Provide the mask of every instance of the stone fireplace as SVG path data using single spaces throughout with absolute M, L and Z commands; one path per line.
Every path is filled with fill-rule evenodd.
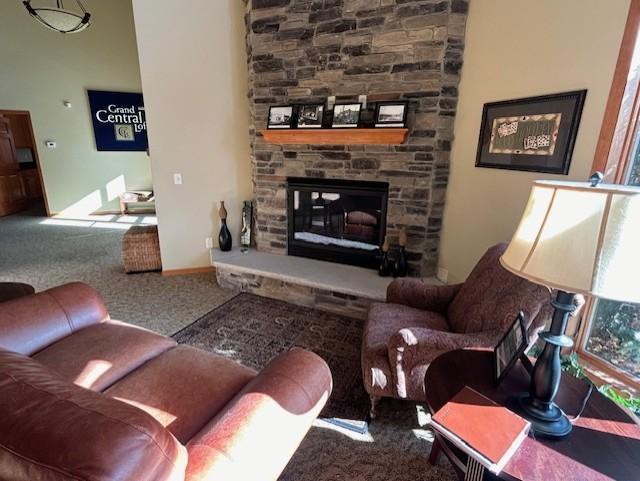
M 288 177 L 287 185 L 288 254 L 317 259 L 372 268 L 376 268 L 379 264 L 380 249 L 386 233 L 387 204 L 389 185 L 383 182 L 332 180 L 330 179 Z
M 384 183 L 388 185 L 387 218 L 379 220 L 394 247 L 400 228 L 406 228 L 408 236 L 407 253 L 412 275 L 430 276 L 436 273 L 439 240 L 449 168 L 449 162 L 468 3 L 464 0 L 429 0 L 394 2 L 383 0 L 247 0 L 247 44 L 251 125 L 251 155 L 256 212 L 256 241 L 258 251 L 285 255 L 299 248 L 290 228 L 292 220 L 288 215 L 287 183 L 289 178 L 316 180 Z M 403 100 L 409 102 L 408 117 L 409 136 L 405 144 L 398 145 L 280 145 L 267 143 L 259 132 L 266 127 L 269 105 L 323 103 L 328 96 L 335 96 L 338 102 L 358 101 L 358 95 L 367 95 L 368 107 L 363 113 L 365 120 L 371 118 L 376 101 Z M 298 201 L 314 208 L 313 201 L 326 203 L 313 196 Z M 312 219 L 319 228 L 319 216 Z

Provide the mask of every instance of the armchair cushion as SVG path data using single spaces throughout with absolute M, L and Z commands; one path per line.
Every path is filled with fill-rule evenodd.
M 499 244 L 490 248 L 481 259 L 469 276 L 448 308 L 447 318 L 452 331 L 458 333 L 472 333 L 495 330 L 505 331 L 514 320 L 517 314 L 521 310 L 525 313 L 526 319 L 531 323 L 538 315 L 542 307 L 549 304 L 550 294 L 547 288 L 510 273 L 500 265 L 499 259 L 506 248 L 506 244 Z
M 424 280 L 416 278 L 399 278 L 390 283 L 387 289 L 387 302 L 404 305 L 419 309 L 445 314 L 448 307 L 461 289 L 462 284 L 446 286 L 441 286 L 425 283 Z
M 433 312 L 419 309 L 405 305 L 390 303 L 373 303 L 370 308 L 367 323 L 365 330 L 365 344 L 369 348 L 383 347 L 385 351 L 390 337 L 399 330 L 407 326 L 413 326 L 431 329 L 437 331 L 450 331 L 447 322 L 443 315 Z
M 388 359 L 393 371 L 396 382 L 395 388 L 399 397 L 417 400 L 423 400 L 425 395 L 424 378 L 426 370 L 431 362 L 442 353 L 458 349 L 471 348 L 492 348 L 499 341 L 503 331 L 495 330 L 469 334 L 454 333 L 418 327 L 401 328 L 390 338 L 388 344 Z

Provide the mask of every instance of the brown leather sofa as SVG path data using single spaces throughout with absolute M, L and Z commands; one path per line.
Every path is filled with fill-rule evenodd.
M 98 294 L 85 284 L 73 283 L 0 304 L 0 480 L 21 481 L 85 480 L 90 481 L 155 481 L 276 480 L 331 394 L 332 383 L 330 371 L 324 361 L 313 353 L 297 348 L 277 356 L 259 374 L 223 357 L 175 342 L 171 339 L 131 325 L 111 320 Z

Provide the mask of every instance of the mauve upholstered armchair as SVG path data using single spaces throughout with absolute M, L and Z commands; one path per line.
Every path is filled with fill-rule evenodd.
M 521 310 L 525 313 L 531 345 L 537 338 L 538 334 L 551 319 L 552 311 L 549 289 L 512 274 L 500 265 L 499 259 L 506 248 L 506 243 L 489 248 L 463 284 L 436 287 L 414 278 L 395 279 L 387 288 L 387 303 L 374 303 L 370 308 L 363 336 L 361 358 L 364 386 L 371 399 L 371 418 L 375 417 L 375 407 L 381 396 L 420 401 L 425 401 L 424 377 L 429 364 L 440 354 L 454 349 L 481 347 L 493 348 Z

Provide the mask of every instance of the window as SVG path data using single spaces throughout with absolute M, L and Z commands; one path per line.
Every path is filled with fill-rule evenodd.
M 595 306 L 584 348 L 590 353 L 615 367 L 640 380 L 640 304 L 632 304 L 606 300 L 598 300 Z M 640 136 L 638 136 L 632 162 L 629 167 L 628 172 L 624 177 L 630 185 L 640 185 Z M 638 246 L 638 255 L 640 255 L 640 246 Z
M 640 0 L 632 0 L 599 140 L 595 155 L 593 171 L 605 172 L 605 182 L 640 185 Z M 604 299 L 592 299 L 583 324 L 577 349 L 579 354 L 598 370 L 605 373 L 608 378 L 635 389 L 640 389 L 640 304 L 623 303 Z M 640 272 L 637 279 L 640 285 Z

